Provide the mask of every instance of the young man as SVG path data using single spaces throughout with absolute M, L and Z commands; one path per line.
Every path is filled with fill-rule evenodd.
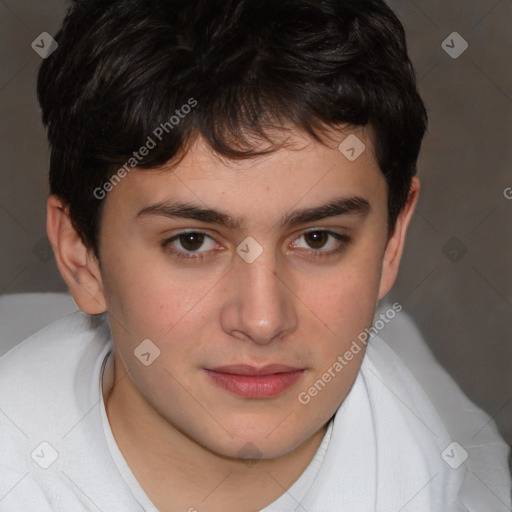
M 73 4 L 56 38 L 59 48 L 41 65 L 38 92 L 51 147 L 47 230 L 60 271 L 81 311 L 50 325 L 7 354 L 0 364 L 2 448 L 0 511 L 266 511 L 469 511 L 510 510 L 510 490 L 505 465 L 507 450 L 491 421 L 487 445 L 460 447 L 413 376 L 379 337 L 369 334 L 376 306 L 395 282 L 408 225 L 419 194 L 416 164 L 427 116 L 418 95 L 401 24 L 385 4 L 376 0 L 81 0 Z M 445 449 L 462 463 L 449 465 L 443 457 Z

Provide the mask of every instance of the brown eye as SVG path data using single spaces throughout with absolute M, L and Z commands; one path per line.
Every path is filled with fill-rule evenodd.
M 194 233 L 186 233 L 179 235 L 178 239 L 181 245 L 185 250 L 190 251 L 196 251 L 201 248 L 204 242 L 205 235 L 202 233 Z
M 351 240 L 348 236 L 328 230 L 322 229 L 312 229 L 312 230 L 305 232 L 293 243 L 293 247 L 301 249 L 304 252 L 315 258 L 319 258 L 333 256 L 342 252 L 350 244 Z
M 316 249 L 320 249 L 325 246 L 327 242 L 329 237 L 329 233 L 325 231 L 310 231 L 304 235 L 306 241 L 311 248 Z
M 161 246 L 164 248 L 165 252 L 170 254 L 171 256 L 192 262 L 198 262 L 207 256 L 211 256 L 215 249 L 216 245 L 215 240 L 206 233 L 198 231 L 185 231 L 161 242 Z

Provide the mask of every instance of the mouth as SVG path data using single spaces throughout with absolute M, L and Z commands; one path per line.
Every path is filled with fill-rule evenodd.
M 258 368 L 248 365 L 234 365 L 218 367 L 211 369 L 204 369 L 206 374 L 215 384 L 228 391 L 237 395 L 249 398 L 271 398 L 276 396 L 283 392 L 298 381 L 306 369 L 274 364 Z

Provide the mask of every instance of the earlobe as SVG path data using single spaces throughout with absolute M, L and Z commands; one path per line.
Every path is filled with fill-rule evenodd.
M 419 197 L 420 181 L 415 175 L 412 180 L 407 204 L 398 217 L 393 235 L 389 238 L 386 248 L 384 256 L 381 276 L 378 297 L 379 301 L 389 292 L 396 279 L 405 243 L 406 233 L 415 209 Z
M 81 310 L 89 314 L 98 314 L 106 311 L 106 304 L 103 291 L 103 287 L 99 265 L 96 258 L 83 242 L 71 223 L 68 210 L 60 198 L 54 195 L 50 195 L 47 202 L 47 233 L 54 252 L 57 265 L 62 276 L 69 288 L 75 302 Z

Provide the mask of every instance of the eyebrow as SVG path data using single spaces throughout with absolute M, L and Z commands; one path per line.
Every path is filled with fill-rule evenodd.
M 134 220 L 141 218 L 153 216 L 162 216 L 172 218 L 185 218 L 220 225 L 232 230 L 240 230 L 245 224 L 243 217 L 234 217 L 227 213 L 217 210 L 202 207 L 191 203 L 163 201 L 144 207 L 135 215 Z M 281 228 L 292 228 L 299 225 L 317 221 L 331 217 L 345 215 L 365 217 L 371 212 L 370 203 L 361 196 L 335 198 L 322 205 L 294 211 L 287 214 L 281 219 Z

